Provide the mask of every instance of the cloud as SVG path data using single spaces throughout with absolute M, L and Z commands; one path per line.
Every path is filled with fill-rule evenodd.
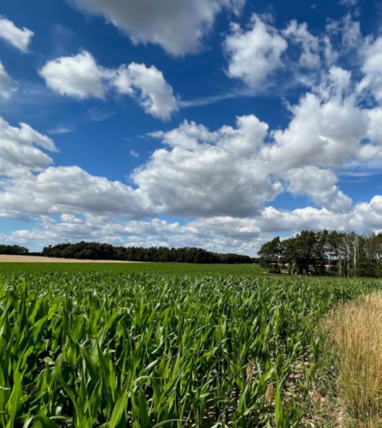
M 178 128 L 168 132 L 160 132 L 152 134 L 170 148 L 156 150 L 149 161 L 133 173 L 132 178 L 142 191 L 150 200 L 157 211 L 174 215 L 195 216 L 216 216 L 220 215 L 243 216 L 250 215 L 258 211 L 265 202 L 270 201 L 282 190 L 281 184 L 271 178 L 258 155 L 269 127 L 254 116 L 244 116 L 237 119 L 236 127 L 225 126 L 214 132 L 200 125 L 186 121 Z
M 166 246 L 171 247 L 194 246 L 203 247 L 212 251 L 244 253 L 255 256 L 263 243 L 280 233 L 291 235 L 305 229 L 318 231 L 322 230 L 355 231 L 362 233 L 374 232 L 382 229 L 382 195 L 376 195 L 370 202 L 360 203 L 347 212 L 333 212 L 325 208 L 320 209 L 309 207 L 290 211 L 267 207 L 253 217 L 243 218 L 224 216 L 205 218 L 190 221 L 184 225 L 159 219 L 122 221 L 108 215 L 86 214 L 79 216 L 69 213 L 63 213 L 58 220 L 43 215 L 33 230 L 18 230 L 7 236 L 2 235 L 2 240 L 26 245 L 41 246 L 62 242 L 95 241 L 128 246 Z
M 382 229 L 382 196 L 377 195 L 368 202 L 356 204 L 353 209 L 343 212 L 334 212 L 325 208 L 319 208 L 307 207 L 290 211 L 277 209 L 273 207 L 265 207 L 258 216 L 250 218 L 218 217 L 219 218 L 200 219 L 191 222 L 182 227 L 182 230 L 208 240 L 212 237 L 226 237 L 240 242 L 241 244 L 247 240 L 265 240 L 274 234 L 285 233 L 293 234 L 305 229 L 318 231 L 323 230 L 354 231 L 361 233 L 368 233 L 377 231 Z
M 360 48 L 371 38 L 364 39 L 361 33 L 360 22 L 353 20 L 353 15 L 349 13 L 337 20 L 329 20 L 323 31 L 316 35 L 311 33 L 306 22 L 299 23 L 295 20 L 290 21 L 285 28 L 281 29 L 275 27 L 271 18 L 253 14 L 247 28 L 243 28 L 237 23 L 231 23 L 231 33 L 225 39 L 223 43 L 223 50 L 227 58 L 228 64 L 226 73 L 229 77 L 241 80 L 252 92 L 247 90 L 247 94 L 255 95 L 268 90 L 277 83 L 277 92 L 288 90 L 297 86 L 303 86 L 313 89 L 337 62 L 343 59 L 349 62 L 349 53 L 359 55 Z
M 10 99 L 14 93 L 18 91 L 18 86 L 16 82 L 12 79 L 6 71 L 3 65 L 0 60 L 0 97 L 6 100 Z
M 357 230 L 362 230 L 363 232 L 378 231 L 382 231 L 382 195 L 375 195 L 369 203 L 364 203 L 358 204 L 354 212 L 354 216 L 351 220 L 350 226 Z
M 319 209 L 311 207 L 307 207 L 291 211 L 283 210 L 279 210 L 273 207 L 266 207 L 262 213 L 261 221 L 260 221 L 262 229 L 265 232 L 274 234 L 282 232 L 288 232 L 291 234 L 303 230 L 312 230 L 316 231 L 323 230 L 332 230 L 343 231 L 347 230 L 352 212 L 342 213 L 334 213 L 325 208 Z
M 306 23 L 298 24 L 296 20 L 294 20 L 289 23 L 289 25 L 283 32 L 284 36 L 288 39 L 293 43 L 300 45 L 302 48 L 302 52 L 299 59 L 299 66 L 307 68 L 319 68 L 321 64 L 320 51 L 320 41 L 318 37 L 314 36 L 308 31 L 308 27 Z
M 44 152 L 55 150 L 53 141 L 24 124 L 15 129 L 3 120 L 0 124 L 0 158 L 7 160 L 0 165 L 6 176 L 0 183 L 0 216 L 40 220 L 40 229 L 30 232 L 21 230 L 13 239 L 28 240 L 38 236 L 53 240 L 61 238 L 99 240 L 122 244 L 191 246 L 201 246 L 216 251 L 256 252 L 259 245 L 275 233 L 293 233 L 302 229 L 320 230 L 324 228 L 367 232 L 381 229 L 382 196 L 376 196 L 369 202 L 355 204 L 340 188 L 336 174 L 382 159 L 381 107 L 369 108 L 360 102 L 357 82 L 349 71 L 333 66 L 322 77 L 321 82 L 292 106 L 287 105 L 291 117 L 288 126 L 271 132 L 268 125 L 252 115 L 238 117 L 234 126 L 224 125 L 214 131 L 194 122 L 185 121 L 174 129 L 152 132 L 148 136 L 159 140 L 162 145 L 154 151 L 148 161 L 136 169 L 131 176 L 132 186 L 92 175 L 77 166 L 51 167 L 52 159 Z M 116 79 L 122 92 L 142 98 L 140 85 L 148 83 L 135 77 L 135 68 L 125 67 L 116 70 L 108 84 L 117 87 Z M 313 205 L 289 212 L 266 206 L 282 192 L 309 197 Z M 191 218 L 186 224 L 155 219 L 143 220 L 161 214 Z M 138 67 L 138 73 L 148 73 L 147 81 L 153 69 Z M 33 157 L 28 151 L 32 149 L 36 160 L 26 165 Z
M 112 77 L 109 71 L 99 66 L 96 62 L 94 58 L 89 52 L 84 51 L 75 56 L 67 57 L 61 57 L 48 62 L 40 71 L 40 75 L 45 79 L 47 85 L 53 90 L 61 95 L 70 96 L 79 99 L 84 99 L 92 97 L 100 98 L 104 98 L 107 90 L 108 79 Z
M 76 131 L 76 128 L 72 127 L 67 127 L 59 126 L 48 131 L 48 134 L 53 135 L 59 135 L 64 134 L 71 133 Z
M 368 39 L 365 43 L 361 50 L 361 56 L 363 60 L 362 70 L 364 77 L 358 85 L 358 92 L 367 92 L 378 102 L 382 102 L 382 37 L 379 37 L 375 40 Z
M 284 130 L 278 130 L 273 133 L 275 144 L 264 148 L 263 153 L 266 160 L 279 168 L 290 169 L 309 165 L 313 165 L 326 168 L 340 166 L 352 156 L 357 156 L 362 138 L 367 134 L 368 122 L 367 116 L 364 111 L 358 108 L 353 97 L 338 98 L 336 94 L 332 96 L 327 100 L 322 100 L 318 94 L 309 93 L 302 97 L 298 105 L 291 108 L 293 117 L 288 127 Z
M 260 224 L 258 218 L 240 218 L 225 216 L 221 217 L 203 218 L 190 222 L 183 227 L 188 233 L 206 239 L 210 238 L 223 237 L 238 240 L 251 240 L 257 238 L 261 233 Z
M 236 128 L 224 126 L 216 131 L 211 131 L 202 125 L 186 121 L 177 128 L 164 132 L 153 132 L 150 136 L 161 140 L 164 147 L 154 151 L 149 161 L 137 169 L 131 176 L 135 183 L 149 199 L 155 211 L 173 215 L 208 217 L 224 216 L 241 217 L 256 215 L 266 203 L 271 201 L 281 192 L 307 196 L 318 206 L 335 213 L 350 211 L 353 205 L 352 200 L 339 189 L 336 170 L 368 162 L 382 156 L 382 132 L 380 128 L 380 108 L 366 110 L 358 105 L 351 73 L 338 67 L 333 66 L 314 90 L 302 96 L 297 105 L 288 107 L 292 116 L 288 127 L 268 133 L 268 126 L 252 115 L 237 118 Z
M 263 22 L 258 15 L 253 14 L 251 19 L 249 31 L 245 31 L 237 24 L 231 24 L 231 34 L 226 37 L 223 47 L 229 61 L 227 73 L 229 77 L 241 79 L 252 89 L 261 89 L 267 78 L 272 75 L 275 71 L 283 67 L 281 56 L 288 46 L 286 41 L 275 28 Z
M 153 43 L 161 46 L 172 55 L 179 56 L 199 51 L 201 49 L 204 36 L 210 32 L 216 17 L 224 8 L 238 14 L 245 0 L 169 0 L 164 1 L 138 0 L 71 0 L 79 9 L 91 14 L 103 15 L 105 19 L 129 35 L 134 43 Z
M 352 200 L 341 191 L 339 189 L 336 184 L 338 179 L 335 173 L 330 170 L 320 168 L 313 166 L 306 166 L 308 167 L 297 168 L 286 172 L 284 176 L 288 181 L 288 191 L 295 195 L 306 195 L 310 197 L 312 201 L 321 207 L 326 208 L 333 212 L 348 212 L 352 207 Z
M 345 212 L 333 212 L 325 208 L 320 209 L 308 207 L 291 211 L 281 211 L 272 207 L 264 208 L 260 222 L 263 231 L 272 233 L 287 232 L 297 232 L 305 229 L 312 230 L 333 230 L 350 232 L 355 231 L 359 233 L 367 233 L 376 232 L 382 230 L 382 195 L 377 195 L 372 198 L 370 202 L 365 202 L 355 205 L 353 209 Z
M 339 0 L 339 4 L 346 6 L 355 6 L 358 2 L 358 0 Z
M 92 176 L 82 169 L 76 166 L 69 167 L 49 167 L 37 175 L 31 175 L 20 177 L 16 177 L 3 183 L 3 188 L 0 192 L 0 215 L 10 217 L 60 214 L 64 213 L 68 214 L 91 213 L 97 215 L 118 215 L 129 218 L 142 217 L 153 215 L 153 211 L 149 209 L 147 200 L 140 190 L 135 190 L 119 181 L 110 181 L 103 177 Z
M 22 29 L 15 26 L 13 22 L 4 17 L 0 15 L 0 38 L 4 39 L 13 46 L 20 50 L 21 52 L 26 53 L 32 37 L 33 37 L 34 33 L 30 30 L 24 27 Z
M 103 209 L 103 215 L 116 215 L 137 218 L 161 213 L 169 215 L 206 218 L 225 217 L 244 218 L 250 216 L 258 216 L 264 206 L 282 192 L 308 196 L 316 206 L 336 214 L 353 210 L 352 200 L 339 189 L 336 169 L 347 168 L 353 163 L 361 165 L 382 154 L 379 109 L 363 109 L 358 106 L 351 73 L 337 67 L 332 67 L 314 91 L 303 95 L 296 105 L 288 107 L 291 114 L 289 126 L 269 133 L 268 126 L 253 115 L 238 117 L 235 126 L 223 126 L 213 132 L 200 123 L 184 121 L 179 127 L 165 131 L 152 132 L 149 136 L 161 140 L 162 146 L 154 151 L 148 161 L 136 169 L 130 176 L 135 188 L 100 177 L 94 177 L 77 167 L 59 168 L 48 168 L 52 160 L 43 152 L 32 145 L 42 159 L 34 170 L 43 172 L 17 181 L 14 179 L 3 183 L 7 204 L 4 210 L 12 214 L 25 212 L 31 215 L 50 215 L 63 212 L 70 214 L 94 213 Z M 116 78 L 121 91 L 131 94 L 142 82 L 134 76 L 135 64 L 132 68 L 124 67 L 114 74 L 111 85 L 117 85 Z M 60 184 L 69 186 L 72 182 L 84 184 L 68 193 L 76 196 L 73 202 L 68 195 L 61 196 L 58 188 Z M 21 204 L 20 197 L 28 200 L 28 194 L 43 204 L 32 209 Z M 98 188 L 106 188 L 117 202 L 111 204 Z M 82 193 L 90 189 L 90 195 L 97 195 L 92 206 L 88 197 Z M 138 73 L 151 75 L 152 69 L 138 67 Z M 27 196 L 22 195 L 23 182 L 29 190 Z
M 368 114 L 370 121 L 368 129 L 368 136 L 370 140 L 379 144 L 382 145 L 382 107 L 378 107 L 368 111 Z
M 307 23 L 299 23 L 295 20 L 290 21 L 285 29 L 278 29 L 271 24 L 271 19 L 262 18 L 253 13 L 247 30 L 242 29 L 239 24 L 231 24 L 231 34 L 227 36 L 223 44 L 223 48 L 228 60 L 227 75 L 232 78 L 241 79 L 255 94 L 270 88 L 277 77 L 281 77 L 283 81 L 278 81 L 278 92 L 285 87 L 305 86 L 312 87 L 321 79 L 322 74 L 326 73 L 327 66 L 333 65 L 339 57 L 339 53 L 333 46 L 331 37 L 341 31 L 349 37 L 348 43 L 353 42 L 350 35 L 357 36 L 350 24 L 354 24 L 349 15 L 350 22 L 343 20 L 341 25 L 338 21 L 333 21 L 328 25 L 326 33 L 316 36 L 309 31 Z
M 113 82 L 113 84 L 120 93 L 127 94 L 136 98 L 146 113 L 150 114 L 155 117 L 165 120 L 170 119 L 173 113 L 178 110 L 176 99 L 174 97 L 172 88 L 165 80 L 162 72 L 153 66 L 148 68 L 143 64 L 132 63 L 128 66 L 121 66 L 117 72 L 117 76 Z
M 338 20 L 330 20 L 326 26 L 326 32 L 328 37 L 336 39 L 337 41 L 338 48 L 341 54 L 346 54 L 350 52 L 354 52 L 354 50 L 360 47 L 364 41 L 361 33 L 360 22 L 353 20 L 352 15 L 349 13 Z
M 23 176 L 30 171 L 40 171 L 49 166 L 52 162 L 52 158 L 45 153 L 39 148 L 50 151 L 55 151 L 57 150 L 52 140 L 36 131 L 28 125 L 24 123 L 20 123 L 20 128 L 13 127 L 0 116 L 0 175 L 11 176 L 19 175 Z
M 125 245 L 162 245 L 175 246 L 194 245 L 217 251 L 231 251 L 255 254 L 261 244 L 277 233 L 291 234 L 303 229 L 319 230 L 330 229 L 370 232 L 382 229 L 382 196 L 377 195 L 368 202 L 355 203 L 342 191 L 337 175 L 344 171 L 360 171 L 364 168 L 379 167 L 382 157 L 382 109 L 377 105 L 380 80 L 380 39 L 367 38 L 357 52 L 362 60 L 362 82 L 357 82 L 357 70 L 351 72 L 336 66 L 329 66 L 333 60 L 327 52 L 334 36 L 343 39 L 343 27 L 325 35 L 327 39 L 311 35 L 304 24 L 289 23 L 284 31 L 273 29 L 258 18 L 254 18 L 249 29 L 234 28 L 231 34 L 247 35 L 252 42 L 252 31 L 264 31 L 272 43 L 277 35 L 297 54 L 292 56 L 287 48 L 280 53 L 280 61 L 286 59 L 284 68 L 280 65 L 263 73 L 265 80 L 255 80 L 258 88 L 267 86 L 267 80 L 277 72 L 318 73 L 313 86 L 293 105 L 285 104 L 291 119 L 285 127 L 270 131 L 268 125 L 253 115 L 238 117 L 235 124 L 212 130 L 199 123 L 185 121 L 175 128 L 156 131 L 148 135 L 161 143 L 146 162 L 135 170 L 130 178 L 132 185 L 92 175 L 77 166 L 52 167 L 53 159 L 46 153 L 55 150 L 54 142 L 25 124 L 13 128 L 3 118 L 0 124 L 0 173 L 3 177 L 0 182 L 0 216 L 37 220 L 35 229 L 16 231 L 7 238 L 14 241 L 49 243 L 65 240 L 77 241 L 82 239 L 103 241 Z M 135 99 L 147 113 L 165 120 L 177 109 L 179 104 L 161 72 L 154 67 L 134 63 L 113 69 L 102 68 L 87 51 L 72 57 L 65 57 L 52 61 L 55 90 L 80 99 L 88 97 L 106 98 L 111 92 L 125 94 Z M 267 206 L 282 192 L 309 197 L 312 206 L 289 211 Z M 160 214 L 185 217 L 182 222 L 150 218 Z M 91 110 L 92 119 L 101 120 L 106 117 Z M 51 132 L 66 132 L 70 128 L 57 126 Z M 343 50 L 331 52 L 334 56 L 343 54 Z M 77 77 L 92 81 L 89 86 Z M 129 155 L 136 156 L 137 152 L 132 150 Z M 63 67 L 62 76 L 56 71 Z
M 108 69 L 100 66 L 89 52 L 83 51 L 76 55 L 69 57 L 61 57 L 48 62 L 40 71 L 40 75 L 45 79 L 47 85 L 53 90 L 61 95 L 73 97 L 81 100 L 92 97 L 104 99 L 107 93 L 113 88 L 118 92 L 135 98 L 147 114 L 167 121 L 178 108 L 171 86 L 165 81 L 163 73 L 153 66 L 148 68 L 143 64 L 132 63 L 128 66 L 123 65 L 118 69 Z
M 88 117 L 90 122 L 101 122 L 107 119 L 115 114 L 116 113 L 110 112 L 103 112 L 93 108 L 88 111 Z

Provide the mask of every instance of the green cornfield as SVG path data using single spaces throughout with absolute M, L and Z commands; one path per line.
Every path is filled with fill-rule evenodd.
M 334 305 L 381 288 L 382 284 L 379 280 L 346 280 L 215 274 L 197 276 L 110 272 L 64 272 L 4 273 L 0 275 L 0 426 L 6 428 L 20 427 L 133 428 L 176 427 L 301 427 L 308 423 L 309 394 L 317 372 L 317 363 L 321 349 L 321 341 L 315 334 L 316 328 Z

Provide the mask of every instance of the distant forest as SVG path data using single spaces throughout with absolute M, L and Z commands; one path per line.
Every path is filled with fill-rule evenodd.
M 220 254 L 207 251 L 203 249 L 190 247 L 182 248 L 173 248 L 161 247 L 157 248 L 127 247 L 116 247 L 111 245 L 92 242 L 81 242 L 73 244 L 67 243 L 54 246 L 45 247 L 42 252 L 42 256 L 75 259 L 110 260 L 132 261 L 153 262 L 203 263 L 220 264 L 218 263 L 233 264 L 253 263 L 257 260 L 248 256 L 233 254 Z
M 289 239 L 282 240 L 278 237 L 264 244 L 259 251 L 261 265 L 268 268 L 270 272 L 277 273 L 327 275 L 346 277 L 382 277 L 382 234 L 359 235 L 353 232 L 349 233 L 329 232 L 325 230 L 321 232 L 304 231 Z
M 29 250 L 27 248 L 16 245 L 6 245 L 0 244 L 0 254 L 7 255 L 25 255 L 29 254 Z

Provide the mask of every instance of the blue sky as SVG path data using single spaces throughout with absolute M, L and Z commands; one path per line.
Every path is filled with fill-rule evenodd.
M 287 236 L 303 229 L 355 230 L 364 234 L 382 230 L 382 107 L 382 1 L 349 0 L 329 1 L 169 0 L 158 3 L 153 0 L 67 0 L 5 1 L 0 7 L 0 240 L 38 250 L 47 244 L 82 240 L 108 242 L 118 245 L 200 246 L 211 250 L 255 254 L 262 243 L 275 235 Z

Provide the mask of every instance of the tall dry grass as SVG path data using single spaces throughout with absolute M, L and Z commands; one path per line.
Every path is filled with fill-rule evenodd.
M 341 402 L 344 406 L 352 421 L 350 425 L 365 428 L 382 428 L 382 293 L 369 296 L 348 304 L 337 310 L 331 322 L 331 332 L 337 358 L 338 377 L 337 384 L 338 395 Z

